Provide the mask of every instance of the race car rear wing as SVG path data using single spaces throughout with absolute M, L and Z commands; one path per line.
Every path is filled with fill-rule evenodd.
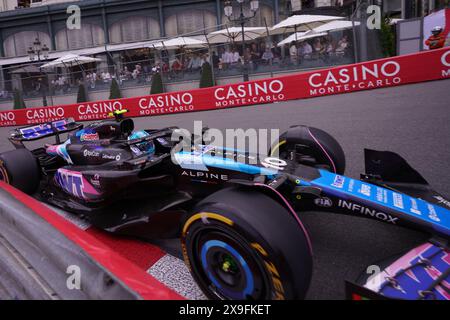
M 60 135 L 66 133 L 78 130 L 83 128 L 83 125 L 75 122 L 72 118 L 50 122 L 16 129 L 10 132 L 9 140 L 18 148 L 23 148 L 23 142 L 40 140 L 46 138 L 54 136 L 56 137 L 56 143 L 61 143 L 60 139 Z

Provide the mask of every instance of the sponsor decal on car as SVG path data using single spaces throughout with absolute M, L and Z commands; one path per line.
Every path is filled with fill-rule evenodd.
M 366 207 L 365 206 L 348 201 L 343 200 L 339 200 L 338 202 L 338 206 L 342 208 L 346 209 L 352 212 L 356 212 L 357 213 L 365 216 L 369 216 L 377 219 L 383 221 L 390 223 L 395 225 L 398 220 L 398 218 L 377 210 Z
M 311 184 L 321 188 L 325 193 L 330 192 L 335 195 L 339 195 L 345 202 L 347 209 L 369 214 L 369 211 L 365 211 L 366 206 L 379 208 L 381 212 L 393 214 L 394 211 L 399 213 L 399 220 L 403 220 L 402 217 L 413 217 L 428 225 L 431 224 L 434 229 L 447 233 L 450 227 L 450 217 L 444 207 L 426 202 L 426 201 L 403 194 L 378 186 L 373 185 L 357 180 L 336 175 L 324 170 L 320 170 L 321 177 L 312 181 Z M 368 189 L 362 185 L 369 185 L 371 188 L 370 196 L 366 194 L 361 193 L 361 190 Z M 360 207 L 352 207 L 354 203 Z M 350 185 L 353 185 L 352 190 L 350 190 Z M 349 203 L 353 204 L 351 206 L 347 205 Z M 372 215 L 376 218 L 376 213 Z M 378 214 L 378 218 L 383 216 Z M 342 201 L 339 206 L 342 207 Z M 358 204 L 364 203 L 363 206 Z
M 85 149 L 83 153 L 84 157 L 90 158 L 89 157 L 95 158 L 100 156 L 100 153 L 94 150 L 89 150 Z
M 84 178 L 82 173 L 68 170 L 64 169 L 58 169 L 55 175 L 55 181 L 57 185 L 58 185 L 65 191 L 69 194 L 77 198 L 86 200 L 88 199 L 87 195 L 98 195 L 98 193 Z
M 335 178 L 333 183 L 332 186 L 334 186 L 334 187 L 342 189 L 344 186 L 345 181 L 345 177 L 344 177 L 337 175 Z
M 100 181 L 100 177 L 99 174 L 95 174 L 90 181 L 93 186 L 100 187 L 101 185 Z
M 228 181 L 229 179 L 228 175 L 222 174 L 198 171 L 183 171 L 181 176 L 187 176 L 191 178 L 195 178 L 192 180 L 196 180 L 200 182 L 201 182 L 209 180 L 224 181 Z
M 108 160 L 119 161 L 120 161 L 122 157 L 121 154 L 102 154 L 102 159 Z
M 89 142 L 96 141 L 100 140 L 99 137 L 98 133 L 85 133 L 80 136 L 80 141 L 83 142 Z
M 333 205 L 333 203 L 331 199 L 327 197 L 322 197 L 314 200 L 315 205 L 321 207 L 327 208 L 331 208 Z
M 445 199 L 441 196 L 434 196 L 434 198 L 439 202 L 437 203 L 442 204 L 450 208 L 450 201 Z

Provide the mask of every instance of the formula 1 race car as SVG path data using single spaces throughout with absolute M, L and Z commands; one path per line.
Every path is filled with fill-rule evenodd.
M 244 151 L 228 149 L 205 144 L 202 137 L 183 134 L 177 127 L 155 130 L 135 131 L 133 120 L 124 117 L 124 111 L 116 111 L 113 118 L 84 126 L 69 119 L 13 130 L 9 139 L 17 149 L 0 155 L 0 179 L 44 202 L 82 216 L 95 226 L 110 233 L 147 239 L 180 237 L 185 262 L 199 286 L 210 299 L 302 299 L 306 295 L 312 275 L 312 247 L 307 231 L 301 221 L 300 211 L 317 211 L 352 215 L 416 229 L 430 235 L 430 241 L 386 263 L 382 272 L 371 278 L 348 284 L 351 298 L 449 299 L 449 278 L 450 266 L 448 241 L 450 234 L 450 202 L 431 189 L 423 177 L 396 153 L 365 150 L 367 172 L 358 180 L 343 176 L 346 164 L 343 150 L 335 139 L 322 130 L 305 126 L 294 126 L 281 136 L 280 143 L 274 145 L 269 156 L 262 158 Z M 25 143 L 55 136 L 56 142 L 31 151 L 25 148 Z M 67 140 L 60 139 L 66 133 Z

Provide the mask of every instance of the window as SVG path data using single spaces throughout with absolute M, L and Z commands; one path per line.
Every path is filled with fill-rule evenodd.
M 151 18 L 140 16 L 136 16 L 134 17 L 130 17 L 115 23 L 111 26 L 109 30 L 110 38 L 110 43 L 117 43 L 139 41 L 154 39 L 160 38 L 161 35 L 159 22 L 156 20 Z
M 195 33 L 201 34 L 205 28 L 207 31 L 211 31 L 217 24 L 217 20 L 216 15 L 206 10 L 188 10 L 169 16 L 165 21 L 166 35 L 172 37 L 174 36 Z
M 46 44 L 49 48 L 51 45 L 50 37 L 46 33 L 34 31 L 24 31 L 22 32 L 16 33 L 12 35 L 5 39 L 4 44 L 4 49 L 6 57 L 22 56 L 27 55 L 27 50 L 28 52 L 29 47 L 32 47 L 35 40 L 37 37 L 41 42 L 42 44 Z
M 96 25 L 92 24 L 82 24 L 81 29 L 77 29 L 71 30 L 65 28 L 58 32 L 55 37 L 56 41 L 56 50 L 63 50 L 78 49 L 99 46 L 105 43 L 104 33 L 102 28 Z

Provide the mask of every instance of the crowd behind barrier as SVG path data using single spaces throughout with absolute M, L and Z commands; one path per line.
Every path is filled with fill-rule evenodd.
M 14 90 L 19 89 L 24 99 L 73 94 L 77 93 L 79 85 L 83 84 L 88 92 L 96 91 L 109 90 L 112 80 L 116 78 L 121 88 L 128 88 L 144 86 L 151 86 L 152 75 L 157 72 L 161 74 L 164 84 L 192 81 L 200 81 L 202 65 L 207 62 L 213 66 L 213 76 L 215 80 L 230 77 L 235 77 L 247 72 L 251 75 L 262 74 L 279 74 L 314 68 L 321 68 L 346 64 L 354 62 L 352 46 L 348 36 L 342 32 L 336 32 L 326 36 L 303 41 L 293 42 L 280 47 L 267 38 L 263 38 L 246 42 L 244 52 L 240 43 L 213 45 L 208 48 L 165 50 L 160 51 L 151 49 L 131 50 L 122 52 L 118 61 L 103 64 L 89 63 L 70 68 L 41 69 L 37 67 L 32 70 L 18 66 L 4 68 L 4 73 L 9 73 L 8 80 L 0 81 L 0 101 L 12 101 L 14 97 Z M 17 69 L 21 69 L 19 74 Z

